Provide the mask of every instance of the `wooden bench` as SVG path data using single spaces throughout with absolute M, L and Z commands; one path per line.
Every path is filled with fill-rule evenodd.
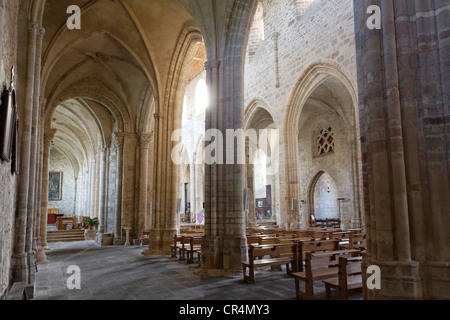
M 72 224 L 74 230 L 78 228 L 77 217 L 75 216 L 64 216 L 62 217 L 57 217 L 56 219 L 56 223 L 58 230 L 65 230 L 69 229 L 67 228 L 69 224 Z
M 337 277 L 339 270 L 338 266 L 339 260 L 339 256 L 347 255 L 347 256 L 359 254 L 359 250 L 348 249 L 350 250 L 343 250 L 323 252 L 318 253 L 308 252 L 306 253 L 305 266 L 305 271 L 301 272 L 292 273 L 295 283 L 296 295 L 298 299 L 303 299 L 310 300 L 314 299 L 314 282 Z M 304 282 L 305 286 L 305 290 L 303 292 L 300 288 L 300 281 Z
M 306 258 L 306 253 L 310 252 L 314 253 L 318 252 L 322 252 L 335 251 L 339 250 L 339 240 L 320 240 L 318 241 L 300 241 L 297 246 L 298 250 L 297 258 L 298 262 L 298 268 L 299 272 L 304 272 L 304 265 Z
M 140 233 L 139 240 L 141 246 L 145 245 L 143 244 L 148 244 L 148 241 L 150 237 L 150 232 L 148 231 L 144 231 Z
M 277 267 L 281 270 L 282 265 L 286 265 L 286 270 L 288 275 L 294 271 L 298 270 L 297 265 L 296 253 L 297 253 L 297 244 L 273 244 L 275 245 L 250 246 L 248 261 L 242 261 L 243 273 L 243 280 L 248 283 L 255 284 L 255 278 L 254 273 L 256 268 L 266 267 L 269 266 L 273 268 Z M 293 266 L 290 270 L 289 265 Z M 247 273 L 247 268 L 248 270 L 248 276 Z
M 337 219 L 330 219 L 326 218 L 328 219 L 319 219 L 311 220 L 311 225 L 314 226 L 322 228 L 339 228 L 341 224 L 341 220 Z
M 174 238 L 173 243 L 171 246 L 171 257 L 173 258 L 177 258 L 177 252 L 181 247 L 181 242 L 183 238 L 183 235 L 174 235 Z
M 201 249 L 202 241 L 203 237 L 199 236 L 191 236 L 193 237 L 189 237 L 189 244 L 185 246 L 186 253 L 187 257 L 187 263 L 191 264 L 194 263 L 194 254 L 197 253 L 198 255 L 198 260 L 200 264 Z
M 350 236 L 349 243 L 347 244 L 341 244 L 341 248 L 358 249 L 364 252 L 367 248 L 366 238 L 366 234 L 362 233 L 352 233 Z
M 362 289 L 362 256 L 349 258 L 345 257 L 339 257 L 338 274 L 337 278 L 328 279 L 323 281 L 324 285 L 325 284 L 327 300 L 331 298 L 331 289 L 337 290 L 339 299 L 344 300 L 348 300 L 349 294 L 349 290 L 358 289 Z

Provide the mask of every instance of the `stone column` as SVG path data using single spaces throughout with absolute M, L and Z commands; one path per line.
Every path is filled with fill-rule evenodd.
M 106 185 L 107 169 L 107 158 L 108 148 L 102 148 L 100 160 L 100 165 L 99 198 L 99 228 L 98 233 L 101 234 L 105 232 L 106 218 L 106 208 L 105 204 L 106 198 L 106 191 L 107 183 Z
M 26 64 L 27 68 L 25 82 L 24 101 L 22 122 L 20 172 L 18 187 L 18 194 L 17 209 L 15 223 L 15 239 L 14 252 L 12 257 L 13 269 L 13 273 L 12 277 L 14 282 L 29 282 L 32 271 L 32 266 L 29 255 L 31 248 L 27 239 L 31 234 L 28 232 L 33 225 L 33 218 L 34 212 L 28 210 L 29 193 L 30 171 L 30 164 L 32 137 L 32 124 L 35 72 L 36 48 L 37 37 L 40 27 L 38 24 L 30 23 L 28 30 L 27 57 Z
M 164 116 L 158 113 L 154 113 L 155 125 L 154 135 L 153 172 L 153 189 L 152 196 L 153 210 L 151 218 L 151 223 L 149 244 L 149 248 L 142 252 L 143 255 L 166 255 L 170 253 L 170 246 L 173 241 L 173 237 L 176 232 L 175 211 L 175 191 L 176 180 L 173 174 L 174 166 L 171 157 L 171 149 L 167 147 L 173 145 L 170 140 L 173 130 L 171 120 L 168 116 Z
M 75 178 L 74 176 L 74 184 L 75 188 L 74 193 L 74 205 L 73 212 L 78 216 L 77 212 L 78 190 L 78 181 L 79 179 L 77 175 Z
M 205 183 L 206 187 L 205 220 L 205 234 L 202 245 L 202 271 L 205 276 L 223 275 L 229 273 L 234 273 L 241 269 L 241 261 L 246 258 L 247 248 L 245 234 L 244 187 L 245 164 L 228 164 L 212 163 L 211 154 L 205 153 L 206 162 Z M 207 83 L 209 91 L 210 105 L 206 113 L 206 130 L 213 129 L 219 130 L 225 139 L 227 130 L 243 129 L 243 115 L 238 109 L 242 107 L 237 105 L 240 101 L 239 96 L 232 98 L 228 97 L 229 92 L 227 86 L 238 80 L 233 78 L 229 84 L 221 75 L 228 72 L 237 77 L 232 71 L 233 67 L 221 64 L 217 59 L 205 62 L 205 68 L 207 72 Z M 236 162 L 237 147 L 245 148 L 245 146 L 234 146 L 233 150 L 227 148 L 224 141 L 223 149 L 224 153 L 224 158 L 217 161 L 226 161 L 228 152 L 234 152 Z M 222 101 L 233 101 L 237 104 L 225 103 Z
M 40 237 L 41 239 L 40 243 L 41 245 L 36 255 L 36 259 L 38 263 L 44 263 L 47 261 L 46 256 L 44 251 L 49 249 L 47 242 L 47 233 L 48 211 L 48 191 L 49 177 L 50 153 L 51 141 L 53 140 L 57 130 L 47 128 L 44 133 L 43 152 L 42 180 L 42 190 L 41 205 L 40 228 Z
M 124 137 L 123 133 L 117 131 L 114 135 L 114 142 L 117 146 L 117 179 L 116 183 L 117 189 L 116 219 L 115 232 L 115 241 L 119 241 L 120 238 L 120 244 L 123 239 L 122 227 L 123 229 L 123 216 L 122 218 L 123 210 L 123 205 L 122 201 L 123 195 L 123 172 L 124 161 L 123 157 Z
M 358 0 L 353 2 L 355 7 L 360 112 L 364 174 L 365 208 L 368 250 L 363 262 L 364 266 L 377 265 L 381 268 L 381 290 L 365 290 L 365 297 L 372 299 L 396 299 L 450 298 L 449 280 L 450 236 L 448 231 L 450 199 L 448 150 L 449 88 L 448 82 L 450 71 L 448 62 L 449 42 L 448 23 L 450 16 L 448 1 L 430 1 Z M 374 4 L 381 9 L 381 30 L 367 28 L 367 7 Z
M 149 150 L 150 144 L 152 140 L 152 133 L 142 133 L 139 135 L 140 157 L 140 166 L 139 189 L 139 210 L 138 233 L 145 231 L 145 227 L 149 212 L 148 211 L 148 201 L 147 197 L 148 193 L 148 180 Z
M 32 142 L 30 148 L 30 171 L 29 186 L 30 184 L 29 192 L 28 211 L 34 213 L 33 222 L 35 223 L 29 227 L 28 233 L 29 241 L 33 243 L 28 244 L 31 251 L 35 252 L 41 246 L 37 243 L 40 241 L 39 232 L 37 232 L 37 226 L 40 225 L 40 207 L 38 211 L 36 207 L 37 200 L 36 196 L 38 192 L 37 182 L 38 170 L 40 164 L 39 153 L 39 134 L 40 132 L 39 127 L 41 108 L 45 107 L 46 99 L 40 99 L 40 85 L 42 40 L 45 34 L 45 29 L 41 27 L 38 27 L 36 41 L 35 73 L 34 80 L 32 126 L 32 134 L 31 138 Z
M 136 202 L 135 197 L 136 191 L 136 160 L 137 138 L 135 133 L 123 133 L 123 160 L 122 193 L 122 215 L 123 227 L 131 227 L 130 234 L 131 237 L 135 237 L 138 231 L 134 228 L 136 217 Z

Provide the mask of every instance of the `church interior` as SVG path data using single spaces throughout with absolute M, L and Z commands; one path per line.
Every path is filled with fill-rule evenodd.
M 331 300 L 450 300 L 450 0 L 33 0 L 0 0 L 0 80 L 2 87 L 0 114 L 0 300 L 178 299 Z

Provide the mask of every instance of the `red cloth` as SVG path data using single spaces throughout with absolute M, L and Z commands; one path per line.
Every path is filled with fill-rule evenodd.
M 54 214 L 48 214 L 48 225 L 56 224 L 56 215 Z

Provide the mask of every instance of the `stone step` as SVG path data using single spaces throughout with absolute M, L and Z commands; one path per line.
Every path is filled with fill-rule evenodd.
M 84 234 L 84 230 L 64 230 L 60 231 L 48 231 L 47 234 L 47 242 L 51 243 L 52 242 L 65 242 L 80 241 L 84 241 L 85 239 Z

